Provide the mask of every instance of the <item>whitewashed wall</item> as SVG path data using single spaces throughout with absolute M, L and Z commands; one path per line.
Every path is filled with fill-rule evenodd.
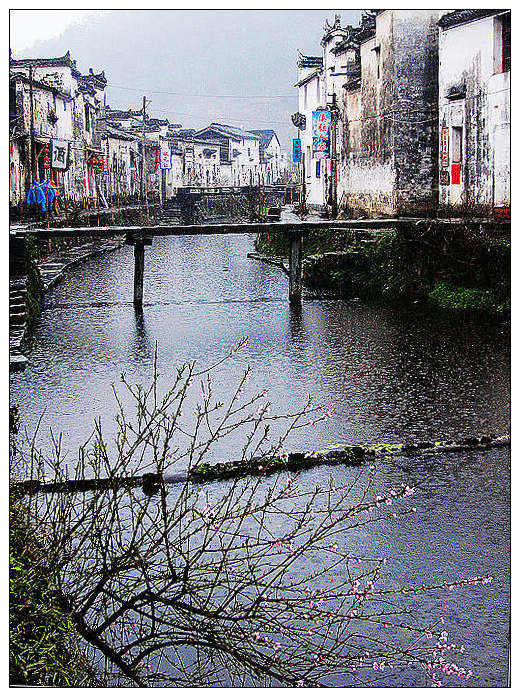
M 495 15 L 450 28 L 440 30 L 439 45 L 439 133 L 444 126 L 450 129 L 449 171 L 451 175 L 452 156 L 452 128 L 461 121 L 463 132 L 462 172 L 460 185 L 451 183 L 451 176 L 449 185 L 440 184 L 440 204 L 448 209 L 464 204 L 470 208 L 477 206 L 488 210 L 493 206 L 510 206 L 509 171 L 510 150 L 509 146 L 510 128 L 510 72 L 503 73 L 499 55 L 501 51 L 501 38 L 497 31 L 498 21 Z M 458 85 L 465 85 L 466 94 L 458 102 L 448 99 L 446 95 L 449 90 Z

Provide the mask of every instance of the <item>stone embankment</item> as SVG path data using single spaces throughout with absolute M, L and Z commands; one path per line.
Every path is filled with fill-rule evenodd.
M 398 232 L 381 218 L 381 227 L 373 230 L 351 229 L 345 230 L 331 222 L 330 227 L 308 232 L 304 239 L 303 280 L 306 286 L 313 291 L 325 290 L 339 296 L 392 301 L 400 300 L 421 302 L 445 310 L 470 313 L 480 313 L 500 319 L 508 320 L 510 305 L 510 232 L 502 227 L 477 230 L 467 221 L 455 221 L 450 225 L 442 225 L 440 220 L 426 220 L 403 224 Z M 287 255 L 287 242 L 283 235 L 271 231 L 257 235 L 255 246 L 260 261 L 274 264 Z
M 508 435 L 497 436 L 493 435 L 470 437 L 458 440 L 428 441 L 404 444 L 377 443 L 352 445 L 337 445 L 333 448 L 307 453 L 290 453 L 283 457 L 279 456 L 260 457 L 247 461 L 240 460 L 213 464 L 202 464 L 190 471 L 190 478 L 197 482 L 240 477 L 252 474 L 269 473 L 282 470 L 300 470 L 322 465 L 339 465 L 356 466 L 377 458 L 395 456 L 412 456 L 429 453 L 436 454 L 510 446 L 510 439 Z
M 49 255 L 36 264 L 42 281 L 42 292 L 44 293 L 62 279 L 64 272 L 91 257 L 115 250 L 124 244 L 124 238 L 120 237 L 114 239 L 85 242 L 59 251 Z M 27 314 L 27 276 L 10 279 L 10 371 L 24 370 L 28 360 L 27 355 L 29 345 L 29 324 Z
M 376 443 L 353 445 L 337 445 L 332 448 L 310 453 L 291 453 L 284 456 L 270 456 L 212 464 L 202 464 L 191 470 L 188 476 L 184 473 L 177 473 L 163 478 L 161 474 L 153 472 L 135 476 L 122 476 L 106 478 L 49 481 L 28 480 L 11 483 L 12 495 L 16 498 L 42 493 L 77 493 L 87 491 L 99 491 L 123 487 L 128 488 L 142 487 L 144 494 L 150 496 L 158 492 L 162 484 L 182 483 L 189 479 L 197 483 L 236 478 L 247 476 L 271 474 L 280 471 L 298 471 L 322 465 L 335 466 L 358 466 L 379 458 L 397 456 L 406 456 L 410 457 L 429 453 L 437 454 L 490 449 L 510 446 L 510 435 L 495 436 L 489 435 L 448 441 L 428 441 L 405 444 Z

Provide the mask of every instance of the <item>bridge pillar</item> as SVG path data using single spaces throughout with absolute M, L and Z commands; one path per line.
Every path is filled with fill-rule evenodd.
M 134 286 L 133 303 L 135 307 L 142 308 L 143 300 L 144 272 L 144 261 L 145 257 L 144 244 L 140 242 L 136 242 L 134 245 Z
M 151 246 L 153 237 L 140 235 L 136 236 L 127 233 L 126 243 L 134 246 L 134 274 L 133 303 L 135 308 L 142 309 L 143 301 L 144 273 L 145 250 L 145 246 Z
M 302 295 L 302 267 L 303 245 L 302 232 L 294 229 L 289 231 L 289 301 L 292 303 L 300 303 Z

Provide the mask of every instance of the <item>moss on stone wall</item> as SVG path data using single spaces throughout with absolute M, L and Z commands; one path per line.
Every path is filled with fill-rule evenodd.
M 341 244 L 341 239 L 344 235 L 338 235 L 329 229 L 320 228 L 309 232 L 305 235 L 303 249 L 304 256 L 319 254 L 330 251 L 335 251 Z M 288 245 L 287 236 L 272 229 L 268 231 L 259 233 L 255 241 L 255 248 L 257 252 L 275 256 L 284 257 L 288 257 Z

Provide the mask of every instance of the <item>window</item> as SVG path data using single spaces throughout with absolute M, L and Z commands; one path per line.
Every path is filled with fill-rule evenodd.
M 305 85 L 304 88 L 304 110 L 308 109 L 307 108 L 307 85 Z
M 458 126 L 452 128 L 452 163 L 462 163 L 462 127 Z
M 317 160 L 316 163 L 316 178 L 320 178 L 320 160 Z
M 84 108 L 85 118 L 85 128 L 88 133 L 90 130 L 90 114 L 88 105 L 85 104 Z
M 16 91 L 14 83 L 9 85 L 9 118 L 15 118 L 17 114 L 16 111 Z
M 376 75 L 378 80 L 379 80 L 381 76 L 380 63 L 380 55 L 381 53 L 380 46 L 376 46 L 373 48 L 376 64 Z

